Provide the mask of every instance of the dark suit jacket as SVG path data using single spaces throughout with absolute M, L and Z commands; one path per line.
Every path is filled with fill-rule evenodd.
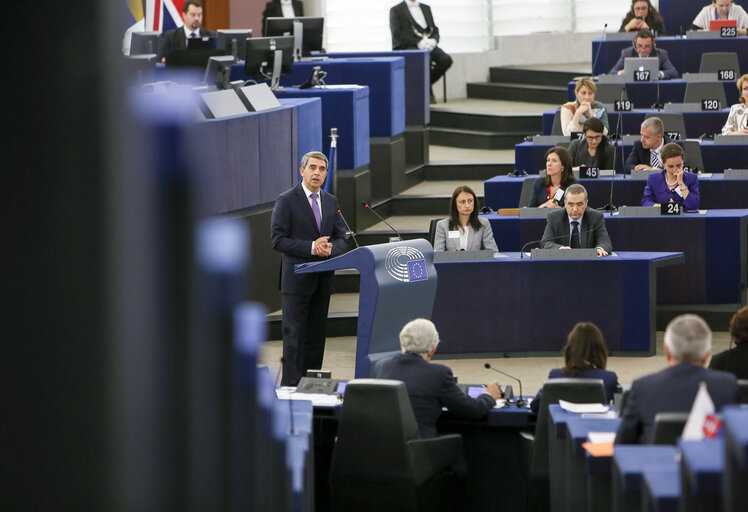
M 586 140 L 582 139 L 578 139 L 571 142 L 568 148 L 568 151 L 571 156 L 573 166 L 586 165 L 588 144 Z M 599 169 L 613 169 L 615 152 L 613 146 L 608 144 L 605 150 L 605 158 L 601 163 L 599 155 L 601 143 L 594 158 L 595 166 Z
M 679 77 L 679 73 L 670 61 L 667 50 L 657 49 L 656 52 L 659 59 L 659 68 L 663 73 L 663 79 L 673 79 Z M 621 54 L 618 61 L 610 71 L 609 74 L 615 74 L 624 69 L 625 58 L 632 57 L 639 57 L 632 45 L 621 50 Z
M 345 225 L 337 212 L 339 208 L 337 198 L 321 189 L 320 196 L 322 215 L 321 230 L 317 228 L 315 218 L 308 200 L 300 183 L 293 188 L 279 195 L 275 203 L 271 218 L 271 235 L 273 248 L 282 253 L 282 266 L 281 289 L 283 293 L 305 295 L 312 294 L 321 284 L 321 291 L 328 294 L 332 293 L 333 272 L 305 274 L 294 274 L 294 264 L 324 260 L 311 254 L 312 242 L 321 236 L 328 235 L 333 246 L 330 257 L 334 257 L 344 252 L 347 247 Z
M 666 170 L 661 172 L 654 172 L 648 177 L 641 203 L 642 206 L 651 206 L 657 203 L 669 203 L 671 199 L 676 203 L 681 204 L 688 210 L 698 210 L 700 203 L 699 182 L 696 174 L 689 172 L 684 172 L 683 177 L 684 184 L 689 188 L 689 196 L 684 200 L 680 195 L 671 191 L 666 181 L 665 176 Z
M 624 167 L 626 171 L 631 172 L 637 164 L 642 164 L 650 165 L 650 149 L 644 149 L 640 140 L 636 140 L 634 143 L 633 148 L 626 160 Z M 673 141 L 663 134 L 663 146 Z
M 392 46 L 393 50 L 409 49 L 417 49 L 418 42 L 422 39 L 414 31 L 414 27 L 421 33 L 431 34 L 428 36 L 439 42 L 439 28 L 435 25 L 430 7 L 422 3 L 420 5 L 428 26 L 423 28 L 417 25 L 410 12 L 405 0 L 390 9 L 390 27 L 392 38 Z
M 652 443 L 655 415 L 660 412 L 687 412 L 691 410 L 700 382 L 706 382 L 708 392 L 717 410 L 728 404 L 738 403 L 739 399 L 737 381 L 734 375 L 704 368 L 696 364 L 681 363 L 656 373 L 635 380 L 632 385 L 616 436 L 616 443 L 627 444 Z
M 470 397 L 457 387 L 456 380 L 449 367 L 424 360 L 420 355 L 410 353 L 393 355 L 393 357 L 377 361 L 373 368 L 373 376 L 377 378 L 400 380 L 405 383 L 419 428 L 422 437 L 435 437 L 437 433 L 435 426 L 443 406 L 456 415 L 477 419 L 483 417 L 495 404 L 495 400 L 489 395 L 484 393 L 475 398 Z
M 600 369 L 591 369 L 581 373 L 575 378 L 594 379 L 602 379 L 605 389 L 606 402 L 608 403 L 612 400 L 619 385 L 616 373 L 611 371 Z M 554 368 L 549 374 L 548 379 L 571 378 L 571 376 L 565 373 L 562 368 Z M 535 399 L 531 402 L 531 410 L 537 413 L 539 411 L 542 398 L 542 387 L 536 395 Z
M 711 369 L 723 371 L 731 373 L 735 375 L 737 379 L 748 379 L 748 344 L 740 344 L 729 350 L 727 350 L 713 356 L 709 365 Z
M 548 200 L 548 188 L 544 184 L 544 178 L 539 177 L 534 182 L 531 196 L 527 207 L 537 207 Z M 564 202 L 565 194 L 558 202 L 559 206 L 563 206 Z M 574 179 L 570 184 L 577 183 Z M 560 187 L 564 190 L 567 187 Z
M 587 207 L 581 219 L 580 232 L 581 248 L 593 248 L 600 247 L 608 253 L 612 252 L 612 243 L 607 231 L 602 213 Z M 570 228 L 568 214 L 564 208 L 548 214 L 546 227 L 543 236 L 542 248 L 558 248 L 569 245 Z
M 159 53 L 158 58 L 159 60 L 165 56 L 168 51 L 176 49 L 186 49 L 187 45 L 185 36 L 184 27 L 180 27 L 166 32 L 161 36 L 159 46 Z M 216 37 L 216 32 L 200 27 L 200 37 Z
M 265 37 L 265 24 L 267 18 L 272 17 L 283 17 L 282 6 L 281 8 L 280 0 L 272 0 L 267 3 L 263 12 L 262 25 L 262 33 Z M 304 16 L 303 9 L 303 4 L 301 0 L 292 0 L 292 5 L 295 17 L 300 17 Z

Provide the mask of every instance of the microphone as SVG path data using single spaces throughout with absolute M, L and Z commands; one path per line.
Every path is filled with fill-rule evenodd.
M 351 237 L 352 237 L 358 249 L 360 247 L 359 243 L 358 243 L 354 233 L 350 228 L 350 227 L 347 223 L 342 213 L 341 209 L 338 209 L 337 212 L 339 214 L 345 225 L 347 230 L 346 233 L 346 238 L 350 236 Z
M 403 241 L 399 232 L 382 217 L 375 211 L 371 208 L 367 201 L 363 200 L 361 203 L 364 208 L 371 212 L 389 227 L 397 236 L 397 240 L 390 239 L 391 242 Z
M 656 103 L 651 106 L 652 109 L 662 110 L 663 106 L 660 102 L 660 80 L 658 75 L 658 78 L 656 88 Z M 659 76 L 659 72 L 658 70 L 658 74 Z
M 613 144 L 614 157 L 613 160 L 613 167 L 614 173 L 611 178 L 611 182 L 609 198 L 609 203 L 602 207 L 601 210 L 611 212 L 615 211 L 619 208 L 613 204 L 613 195 L 615 176 L 616 162 L 618 145 L 622 140 L 622 126 L 623 112 L 619 112 L 616 125 L 616 133 L 615 131 L 616 138 Z M 620 101 L 622 102 L 626 91 L 625 85 L 621 91 L 621 97 Z M 621 143 L 621 150 L 623 156 L 623 146 Z
M 487 361 L 484 365 L 485 368 L 492 370 L 508 377 L 512 379 L 518 381 L 520 389 L 519 398 L 515 400 L 516 407 L 523 407 L 525 403 L 523 399 L 522 386 L 521 380 L 503 371 L 497 369 L 491 366 Z
M 531 241 L 522 246 L 520 253 L 522 260 L 524 255 L 525 250 L 529 245 L 537 243 L 559 239 L 569 239 L 572 234 L 566 235 L 561 235 L 554 237 L 547 238 L 543 238 L 539 240 Z M 580 240 L 582 234 L 590 233 L 595 231 L 595 229 L 591 229 L 580 232 Z
M 603 45 L 602 43 L 598 46 L 595 57 L 593 60 L 592 68 L 591 71 L 594 76 L 595 74 L 595 67 L 602 49 Z M 608 24 L 606 23 L 605 22 L 604 27 L 602 34 L 602 39 L 604 43 L 605 40 L 606 32 Z

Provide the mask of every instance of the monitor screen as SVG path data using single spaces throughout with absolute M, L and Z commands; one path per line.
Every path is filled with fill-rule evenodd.
M 265 36 L 293 36 L 294 32 L 294 21 L 301 22 L 303 26 L 302 55 L 308 55 L 312 52 L 318 52 L 323 50 L 322 46 L 323 38 L 324 18 L 320 17 L 311 17 L 279 18 L 271 17 L 266 19 L 265 32 Z
M 211 56 L 224 55 L 224 51 L 219 49 L 210 48 L 208 49 L 175 49 L 168 51 L 165 55 L 165 63 L 167 67 L 195 67 L 205 69 L 208 61 Z
M 225 51 L 226 55 L 232 55 L 238 60 L 245 60 L 246 44 L 246 39 L 252 37 L 252 29 L 222 29 L 217 31 L 217 38 L 216 47 Z
M 156 62 L 156 53 L 150 54 L 140 54 L 124 57 L 124 67 L 126 76 L 131 85 L 141 85 L 154 81 Z
M 158 53 L 159 45 L 159 39 L 160 35 L 159 32 L 151 31 L 147 31 L 143 32 L 131 32 L 131 39 L 129 55 L 156 54 Z
M 223 56 L 214 56 L 210 57 L 207 63 L 203 82 L 204 81 L 207 85 L 215 85 L 220 90 L 230 88 L 230 77 L 232 68 L 235 58 L 230 55 L 225 55 Z
M 246 40 L 245 63 L 245 72 L 246 76 L 259 80 L 269 79 L 273 71 L 274 59 L 276 50 L 282 50 L 281 74 L 289 73 L 293 64 L 293 37 L 265 37 L 261 38 L 251 38 Z
M 203 37 L 187 38 L 187 50 L 205 50 L 212 49 L 216 48 L 216 37 Z

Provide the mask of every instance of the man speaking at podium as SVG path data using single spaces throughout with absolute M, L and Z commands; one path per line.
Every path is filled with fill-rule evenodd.
M 273 248 L 282 253 L 281 287 L 282 297 L 283 357 L 282 386 L 295 386 L 308 369 L 318 369 L 322 367 L 326 334 L 326 325 L 330 296 L 332 292 L 334 272 L 294 274 L 294 264 L 318 261 L 341 254 L 346 250 L 346 229 L 339 211 L 338 201 L 334 196 L 321 189 L 327 176 L 328 160 L 322 152 L 309 152 L 303 156 L 300 169 L 302 182 L 277 197 L 271 219 L 271 235 Z
M 612 250 L 612 244 L 605 225 L 602 213 L 587 208 L 588 198 L 586 189 L 581 184 L 573 184 L 566 189 L 564 209 L 559 209 L 548 214 L 546 227 L 543 236 L 541 247 L 545 249 L 556 248 L 562 249 L 577 248 L 596 248 L 598 256 L 607 256 Z

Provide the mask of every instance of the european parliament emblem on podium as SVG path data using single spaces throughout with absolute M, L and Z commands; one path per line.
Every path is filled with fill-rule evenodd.
M 433 247 L 424 238 L 362 247 L 357 248 L 347 253 L 325 261 L 296 265 L 295 272 L 300 273 L 322 272 L 339 269 L 356 268 L 360 274 L 360 285 L 355 378 L 368 378 L 372 362 L 399 351 L 399 331 L 405 323 L 416 318 L 431 318 L 437 283 L 437 274 L 433 262 Z

